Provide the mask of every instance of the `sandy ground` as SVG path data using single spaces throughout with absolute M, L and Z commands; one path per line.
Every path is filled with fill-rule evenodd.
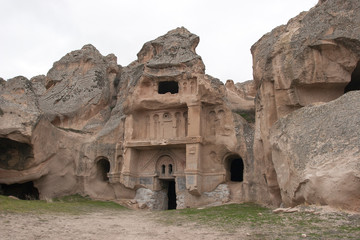
M 225 239 L 246 239 L 246 232 L 239 231 L 231 233 L 222 232 L 194 223 L 181 223 L 172 225 L 162 224 L 155 220 L 158 216 L 154 212 L 134 211 L 120 211 L 115 212 L 108 211 L 100 213 L 98 212 L 85 215 L 50 215 L 38 214 L 34 215 L 28 214 L 12 214 L 0 213 L 0 240 L 24 240 L 55 239 L 59 240 L 70 239 L 72 240 L 77 239 L 85 240 L 96 239 L 104 239 L 108 240 L 121 239 L 141 240 L 144 239 L 149 240 L 154 239 L 163 240 L 167 239 L 175 240 L 179 239 L 194 240 L 202 239 L 206 240 Z

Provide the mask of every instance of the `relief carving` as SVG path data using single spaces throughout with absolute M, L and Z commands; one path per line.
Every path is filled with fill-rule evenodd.
M 215 111 L 210 111 L 208 120 L 209 118 L 208 124 L 209 122 L 209 128 L 207 130 L 210 136 L 215 136 L 216 134 L 216 115 Z
M 175 114 L 176 122 L 175 129 L 176 127 L 176 137 L 180 137 L 182 134 L 180 133 L 182 133 L 181 129 L 182 131 L 181 125 L 182 121 L 181 120 L 181 114 L 180 112 L 176 112 Z
M 155 114 L 153 117 L 154 123 L 154 139 L 158 139 L 159 134 L 157 133 L 159 133 L 160 125 L 159 119 L 159 115 Z

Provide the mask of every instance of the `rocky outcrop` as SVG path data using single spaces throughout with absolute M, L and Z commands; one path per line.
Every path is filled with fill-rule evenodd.
M 86 45 L 81 49 L 67 54 L 53 65 L 47 74 L 34 77 L 30 80 L 20 77 L 7 81 L 0 79 L 0 148 L 0 192 L 23 191 L 21 196 L 31 193 L 35 195 L 26 198 L 49 198 L 78 193 L 101 199 L 130 199 L 152 209 L 167 209 L 171 185 L 172 207 L 182 208 L 224 201 L 229 198 L 229 188 L 223 183 L 231 181 L 231 163 L 238 162 L 240 181 L 231 184 L 237 196 L 231 196 L 234 201 L 256 201 L 256 191 L 250 190 L 254 183 L 252 146 L 253 136 L 253 122 L 245 117 L 254 113 L 254 94 L 252 82 L 236 85 L 230 82 L 225 85 L 219 80 L 205 74 L 205 65 L 195 50 L 200 38 L 184 28 L 177 28 L 158 38 L 145 44 L 138 54 L 138 59 L 125 67 L 117 65 L 115 55 L 102 56 L 92 45 Z
M 0 136 L 24 143 L 30 143 L 31 141 L 32 131 L 40 116 L 40 111 L 38 105 L 38 100 L 30 81 L 24 77 L 19 76 L 19 77 L 14 78 L 7 81 L 0 82 L 0 116 L 2 119 L 0 122 Z
M 53 68 L 50 69 L 46 77 L 45 84 L 46 90 L 39 99 L 39 105 L 44 114 L 54 125 L 65 128 L 88 131 L 93 131 L 101 127 L 109 119 L 111 102 L 116 95 L 114 88 L 114 83 L 122 68 L 117 65 L 115 56 L 111 54 L 105 57 L 101 55 L 97 49 L 91 45 L 86 45 L 80 50 L 74 51 L 66 55 L 57 62 L 55 62 Z
M 271 133 L 272 153 L 273 162 L 281 192 L 282 200 L 286 205 L 291 206 L 306 203 L 306 204 L 329 205 L 344 209 L 360 211 L 360 166 L 359 162 L 360 154 L 359 148 L 360 124 L 360 101 L 360 91 L 354 91 L 346 94 L 338 99 L 325 104 L 314 105 L 305 107 L 282 118 L 273 125 Z
M 303 13 L 292 19 L 285 25 L 276 28 L 271 32 L 265 35 L 252 47 L 254 76 L 254 81 L 257 89 L 256 106 L 256 116 L 254 150 L 256 154 L 255 161 L 258 170 L 257 175 L 264 176 L 259 184 L 268 187 L 268 194 L 267 201 L 277 205 L 284 201 L 280 192 L 278 180 L 281 181 L 277 171 L 273 164 L 276 160 L 272 156 L 270 137 L 270 130 L 275 122 L 296 110 L 317 102 L 328 102 L 339 97 L 347 91 L 359 89 L 360 31 L 358 27 L 360 23 L 360 6 L 359 1 L 353 0 L 347 1 L 333 0 L 319 1 L 317 6 L 308 11 Z

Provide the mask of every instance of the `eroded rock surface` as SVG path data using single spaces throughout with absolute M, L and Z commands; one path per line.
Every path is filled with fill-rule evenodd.
M 283 201 L 286 205 L 291 206 L 304 203 L 322 205 L 329 205 L 344 209 L 360 211 L 360 164 L 359 160 L 360 156 L 359 140 L 360 132 L 359 126 L 360 122 L 360 91 L 351 91 L 340 98 L 329 103 L 305 107 L 277 121 L 272 128 L 271 136 L 272 150 L 272 157 L 277 175 Z

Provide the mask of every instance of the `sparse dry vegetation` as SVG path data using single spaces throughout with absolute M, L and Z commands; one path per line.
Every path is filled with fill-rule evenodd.
M 23 239 L 20 230 L 19 237 L 15 236 L 12 229 L 18 227 L 22 220 L 28 226 L 41 224 L 46 228 L 50 226 L 59 231 L 63 228 L 62 223 L 54 224 L 54 221 L 62 221 L 71 225 L 64 226 L 69 228 L 67 237 L 85 231 L 87 223 L 91 229 L 92 224 L 100 226 L 111 235 L 98 235 L 94 230 L 89 230 L 90 239 L 104 239 L 116 235 L 113 231 L 127 232 L 128 236 L 142 232 L 143 236 L 138 239 L 164 239 L 160 237 L 162 231 L 169 232 L 186 231 L 185 235 L 179 234 L 176 239 L 186 239 L 194 233 L 194 237 L 201 233 L 209 239 L 216 239 L 221 236 L 225 239 L 247 239 L 357 239 L 360 234 L 360 215 L 342 212 L 331 211 L 321 207 L 301 206 L 299 212 L 274 214 L 272 210 L 252 203 L 236 204 L 205 208 L 192 208 L 180 210 L 162 211 L 133 211 L 112 202 L 95 201 L 78 195 L 74 195 L 49 201 L 31 200 L 16 200 L 0 195 L 0 216 L 3 233 L 8 231 L 10 235 L 4 235 L 3 239 Z M 49 235 L 37 235 L 38 239 L 46 239 Z M 57 239 L 67 239 L 60 234 Z M 125 224 L 130 224 L 126 228 Z M 119 227 L 113 229 L 115 225 Z M 154 229 L 153 225 L 158 227 Z

